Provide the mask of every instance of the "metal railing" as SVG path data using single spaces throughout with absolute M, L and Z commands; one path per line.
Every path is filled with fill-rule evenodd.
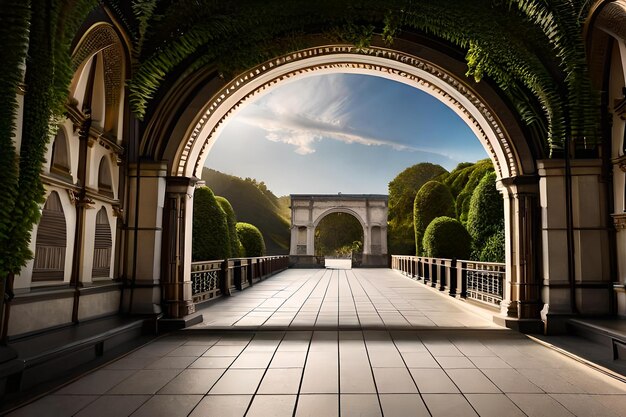
M 288 268 L 289 256 L 263 256 L 265 257 L 237 258 L 196 262 L 191 263 L 191 276 L 192 298 L 194 303 L 200 303 L 224 295 L 229 295 L 236 290 L 241 291 L 259 281 Z
M 423 282 L 442 291 L 447 291 L 452 297 L 469 298 L 493 306 L 497 307 L 502 303 L 505 277 L 505 264 L 472 261 L 397 255 L 392 255 L 392 268 L 401 272 L 409 277 Z

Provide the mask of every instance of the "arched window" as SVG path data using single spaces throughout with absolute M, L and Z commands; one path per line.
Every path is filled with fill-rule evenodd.
M 66 134 L 62 128 L 60 128 L 53 142 L 52 149 L 52 158 L 50 172 L 56 174 L 66 177 L 70 176 L 70 161 L 69 152 Z
M 95 237 L 92 276 L 95 278 L 110 277 L 110 267 L 112 248 L 112 240 L 111 231 L 106 209 L 102 206 L 96 217 Z
M 66 244 L 66 223 L 61 202 L 57 192 L 52 192 L 45 203 L 42 214 L 37 233 L 35 254 L 32 281 L 63 281 L 64 277 Z
M 106 161 L 106 157 L 102 157 L 100 161 L 98 175 L 98 189 L 100 193 L 113 197 L 112 182 L 112 178 L 110 169 L 108 161 Z

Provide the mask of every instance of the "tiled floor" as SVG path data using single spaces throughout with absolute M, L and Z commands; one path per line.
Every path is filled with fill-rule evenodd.
M 289 270 L 205 311 L 206 322 L 202 326 L 163 337 L 15 412 L 9 416 L 190 416 L 217 417 L 240 416 L 444 416 L 621 416 L 626 408 L 626 384 L 605 375 L 532 341 L 521 334 L 497 327 L 459 306 L 455 301 L 434 293 L 392 271 L 364 270 L 333 272 Z M 263 322 L 254 322 L 263 330 L 241 330 L 237 323 L 266 308 L 268 313 Z M 274 330 L 266 324 L 278 314 L 286 314 L 279 326 Z M 351 323 L 346 330 L 337 328 L 343 314 Z M 300 319 L 313 329 L 304 331 L 295 323 Z M 213 323 L 217 326 L 234 326 L 229 330 L 210 330 Z M 259 294 L 264 294 L 272 307 L 259 307 L 265 303 Z
M 496 328 L 493 322 L 477 315 L 470 314 L 456 303 L 442 301 L 441 295 L 425 289 L 395 271 L 384 269 L 358 269 L 348 270 L 290 269 L 266 281 L 262 282 L 202 311 L 205 321 L 196 328 L 225 329 L 235 328 L 248 330 L 265 329 L 279 330 L 292 329 L 306 330 L 321 329 L 374 329 L 379 328 L 392 329 L 447 327 L 452 328 Z

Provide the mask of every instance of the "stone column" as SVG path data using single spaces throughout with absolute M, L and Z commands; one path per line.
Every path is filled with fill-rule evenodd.
M 298 240 L 298 226 L 292 224 L 290 231 L 291 232 L 290 241 L 290 255 L 294 256 L 298 254 L 297 252 Z
M 368 225 L 363 228 L 363 255 L 370 255 L 371 253 L 371 226 Z
M 314 250 L 315 250 L 314 246 L 315 234 L 315 227 L 314 225 L 310 225 L 308 226 L 307 227 L 307 249 L 306 254 L 309 256 L 314 256 L 315 254 Z
M 387 228 L 386 224 L 382 226 L 381 227 L 381 254 L 386 255 L 388 254 L 387 239 Z
M 544 303 L 542 314 L 548 332 L 563 332 L 566 319 L 573 315 L 601 315 L 610 314 L 610 261 L 609 231 L 607 226 L 606 189 L 602 176 L 602 160 L 571 160 L 572 204 L 572 222 L 571 241 L 574 261 L 570 272 L 568 265 L 568 227 L 566 217 L 568 203 L 565 192 L 566 179 L 565 164 L 563 160 L 547 160 L 538 162 L 540 181 L 542 220 L 542 244 L 543 264 L 542 275 L 544 282 L 542 298 Z M 570 278 L 573 273 L 573 286 Z
M 539 240 L 537 231 L 539 226 L 538 195 L 538 181 L 536 177 L 516 177 L 502 180 L 497 184 L 504 197 L 505 229 L 506 276 L 503 301 L 501 305 L 501 316 L 496 320 L 509 327 L 519 329 L 520 331 L 537 332 L 544 328 L 540 318 L 541 305 L 540 292 L 541 281 L 538 274 L 538 268 L 540 252 L 538 247 Z
M 171 177 L 167 179 L 164 217 L 162 269 L 163 273 L 162 283 L 165 313 L 171 318 L 181 318 L 196 311 L 192 299 L 191 264 L 192 258 L 193 202 L 193 196 L 196 179 L 183 177 Z
M 124 267 L 126 282 L 122 304 L 126 311 L 135 314 L 158 314 L 162 312 L 161 305 L 161 298 L 162 234 L 163 209 L 165 200 L 167 166 L 166 162 L 143 162 L 139 164 L 130 164 L 128 182 L 129 191 L 128 206 L 128 219 L 125 263 Z

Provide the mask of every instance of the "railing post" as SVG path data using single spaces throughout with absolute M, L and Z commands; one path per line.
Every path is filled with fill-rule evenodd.
M 447 282 L 446 277 L 446 260 L 444 259 L 440 259 L 437 263 L 439 285 L 438 287 L 439 291 L 445 291 L 446 289 Z
M 467 263 L 468 262 L 464 261 L 460 264 L 462 265 L 461 272 L 461 290 L 460 294 L 459 294 L 461 298 L 467 298 Z
M 453 258 L 450 262 L 449 275 L 449 295 L 453 297 L 456 297 L 457 293 L 457 287 L 458 283 L 457 278 L 457 260 Z

